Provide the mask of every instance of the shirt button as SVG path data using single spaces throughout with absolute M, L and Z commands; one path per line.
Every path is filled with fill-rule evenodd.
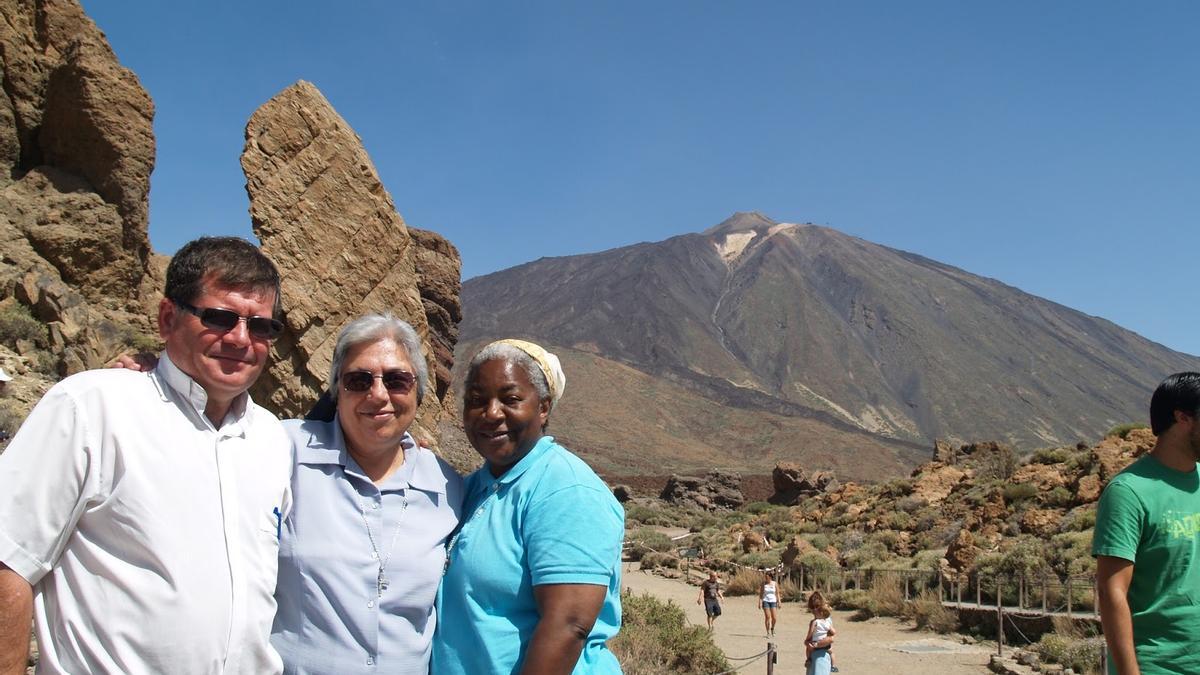
M 378 509 L 380 508 L 380 504 L 378 502 L 374 502 L 372 505 L 372 508 L 377 510 Z
M 366 661 L 366 665 L 371 666 L 375 665 L 374 664 L 374 659 L 370 657 L 368 657 Z
M 373 601 L 368 601 L 367 606 L 368 608 L 372 608 L 375 606 L 375 602 Z
M 479 507 L 476 512 L 477 514 L 481 514 L 484 512 L 484 508 L 483 507 Z

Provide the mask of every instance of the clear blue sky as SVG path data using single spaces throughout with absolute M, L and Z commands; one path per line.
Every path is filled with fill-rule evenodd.
M 1200 3 L 1184 0 L 1160 2 L 922 2 L 492 1 L 386 2 L 83 0 L 124 64 L 136 72 L 157 105 L 158 158 L 151 191 L 151 241 L 164 254 L 201 233 L 252 235 L 239 159 L 245 122 L 258 106 L 298 78 L 314 82 L 359 134 L 407 223 L 443 233 L 462 253 L 465 279 L 542 257 L 589 252 L 706 229 L 738 210 L 758 210 L 780 221 L 813 222 L 958 266 L 1115 322 L 1180 351 L 1200 355 L 1197 248 L 1200 230 Z

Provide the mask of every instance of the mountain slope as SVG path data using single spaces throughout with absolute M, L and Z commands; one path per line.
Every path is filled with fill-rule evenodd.
M 698 397 L 744 411 L 810 420 L 900 452 L 939 437 L 955 440 L 994 439 L 1035 447 L 1090 438 L 1116 423 L 1143 419 L 1150 389 L 1167 373 L 1200 367 L 1200 359 L 1169 350 L 1120 327 L 957 268 L 812 225 L 781 224 L 754 213 L 740 214 L 704 232 L 592 254 L 540 260 L 465 282 L 462 343 L 466 348 L 497 336 L 522 336 L 597 356 L 672 382 L 688 394 L 671 405 L 699 406 Z M 601 402 L 582 422 L 612 429 Z M 617 420 L 636 439 L 637 427 L 656 424 L 649 414 L 642 419 Z M 621 398 L 623 391 L 593 396 Z

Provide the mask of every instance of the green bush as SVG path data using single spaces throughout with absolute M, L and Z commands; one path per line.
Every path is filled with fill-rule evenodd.
M 1070 491 L 1065 487 L 1061 486 L 1056 486 L 1042 495 L 1041 500 L 1043 504 L 1053 507 L 1066 507 L 1073 503 L 1074 497 Z
M 34 318 L 28 308 L 15 302 L 0 307 L 0 342 L 14 348 L 17 340 L 28 340 L 43 345 L 47 340 L 48 330 L 46 325 Z
M 1068 512 L 1062 522 L 1060 527 L 1065 531 L 1074 531 L 1079 532 L 1091 529 L 1095 526 L 1096 518 L 1096 504 L 1094 503 L 1075 508 Z
M 622 665 L 625 675 L 654 675 L 667 674 L 690 675 L 707 675 L 728 670 L 730 665 L 713 641 L 710 633 L 703 627 L 689 625 L 684 612 L 679 606 L 669 601 L 665 603 L 649 594 L 637 595 L 622 593 L 622 625 L 620 633 L 607 643 Z
M 675 545 L 667 535 L 647 527 L 642 527 L 627 533 L 626 537 L 631 543 L 628 549 L 628 556 L 630 560 L 637 561 L 650 552 L 666 552 L 674 550 Z
M 1073 456 L 1071 450 L 1064 448 L 1043 448 L 1034 452 L 1029 461 L 1032 464 L 1042 464 L 1046 465 L 1064 463 Z
M 756 502 L 752 502 L 746 505 L 743 510 L 752 515 L 760 515 L 776 509 L 781 508 L 764 501 L 758 501 Z
M 1117 436 L 1123 439 L 1127 438 L 1129 432 L 1138 429 L 1144 429 L 1148 428 L 1148 425 L 1141 423 L 1129 423 L 1125 424 L 1119 425 L 1113 427 L 1106 432 L 1105 437 Z
M 1011 484 L 1004 487 L 1003 491 L 1003 495 L 1005 502 L 1010 504 L 1037 496 L 1039 491 L 1036 485 L 1028 483 L 1021 483 L 1019 484 Z
M 1032 648 L 1044 661 L 1059 664 L 1071 668 L 1079 673 L 1098 673 L 1100 664 L 1100 652 L 1103 642 L 1102 638 L 1077 638 L 1060 635 L 1056 633 L 1046 633 Z
M 649 569 L 664 568 L 678 569 L 680 566 L 680 559 L 669 553 L 662 553 L 654 551 L 647 551 L 641 557 L 639 568 L 644 570 Z
M 642 505 L 633 504 L 625 506 L 626 522 L 633 522 L 640 523 L 644 525 L 665 526 L 673 526 L 678 522 L 677 519 L 660 509 L 650 507 Z

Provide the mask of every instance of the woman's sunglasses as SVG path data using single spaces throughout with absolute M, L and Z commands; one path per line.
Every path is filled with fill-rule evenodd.
M 282 322 L 272 318 L 259 316 L 242 316 L 231 310 L 214 308 L 199 308 L 185 302 L 175 301 L 176 306 L 198 317 L 203 326 L 217 330 L 230 331 L 241 321 L 245 321 L 249 334 L 256 338 L 267 340 L 275 340 L 282 332 L 284 327 Z
M 407 394 L 411 391 L 415 383 L 415 376 L 411 373 L 401 370 L 390 370 L 378 375 L 368 371 L 352 371 L 344 373 L 340 378 L 342 386 L 348 391 L 355 392 L 365 392 L 371 389 L 375 379 L 381 379 L 384 386 L 389 393 Z

